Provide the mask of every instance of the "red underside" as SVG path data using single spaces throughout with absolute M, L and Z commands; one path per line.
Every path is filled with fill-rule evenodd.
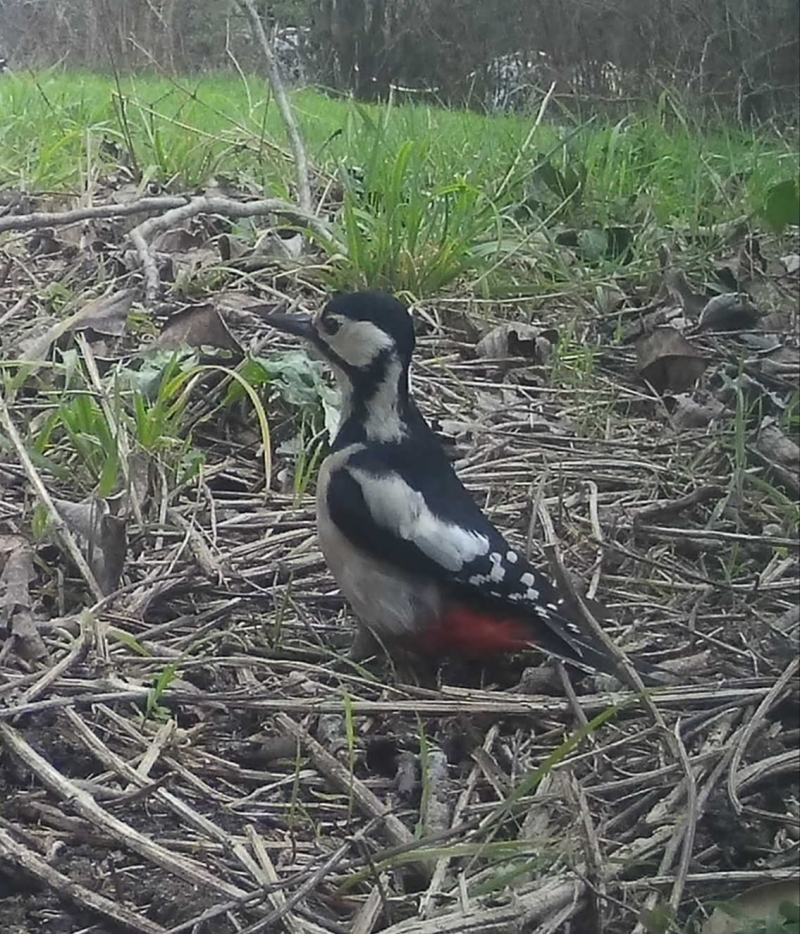
M 434 654 L 459 654 L 472 657 L 509 652 L 531 647 L 534 643 L 530 626 L 523 621 L 509 617 L 501 617 L 460 605 L 454 605 L 447 609 L 435 627 L 430 627 L 413 642 L 418 651 Z

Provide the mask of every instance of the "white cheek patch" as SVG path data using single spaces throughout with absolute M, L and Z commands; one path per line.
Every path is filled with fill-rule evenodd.
M 489 552 L 490 544 L 486 536 L 446 521 L 434 515 L 427 505 L 422 494 L 412 488 L 396 473 L 376 476 L 358 467 L 348 467 L 349 472 L 360 485 L 365 502 L 374 521 L 390 533 L 415 545 L 425 555 L 447 571 L 458 572 L 468 563 Z
M 335 335 L 321 334 L 335 353 L 346 363 L 355 368 L 366 367 L 383 351 L 394 346 L 393 340 L 385 331 L 368 321 L 361 321 L 345 320 Z

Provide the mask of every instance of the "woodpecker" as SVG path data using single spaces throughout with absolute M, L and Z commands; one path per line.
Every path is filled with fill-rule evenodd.
M 399 646 L 421 655 L 457 655 L 475 657 L 535 648 L 588 670 L 616 671 L 604 648 L 567 616 L 563 595 L 489 521 L 457 476 L 440 441 L 419 410 L 409 389 L 409 371 L 416 340 L 411 317 L 402 302 L 381 291 L 338 293 L 316 315 L 268 314 L 263 319 L 275 329 L 306 339 L 333 369 L 343 399 L 340 426 L 330 451 L 320 468 L 317 484 L 317 519 L 319 543 L 330 571 L 361 624 L 387 646 Z

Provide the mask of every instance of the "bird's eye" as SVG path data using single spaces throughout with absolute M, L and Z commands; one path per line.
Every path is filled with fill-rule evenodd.
M 340 328 L 341 322 L 335 318 L 330 316 L 327 316 L 321 319 L 321 327 L 327 334 L 332 335 L 336 334 Z

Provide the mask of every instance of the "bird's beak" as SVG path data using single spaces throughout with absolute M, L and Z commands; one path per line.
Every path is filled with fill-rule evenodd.
M 311 316 L 304 314 L 289 314 L 273 313 L 263 315 L 262 319 L 270 326 L 277 330 L 317 343 L 317 334 Z

